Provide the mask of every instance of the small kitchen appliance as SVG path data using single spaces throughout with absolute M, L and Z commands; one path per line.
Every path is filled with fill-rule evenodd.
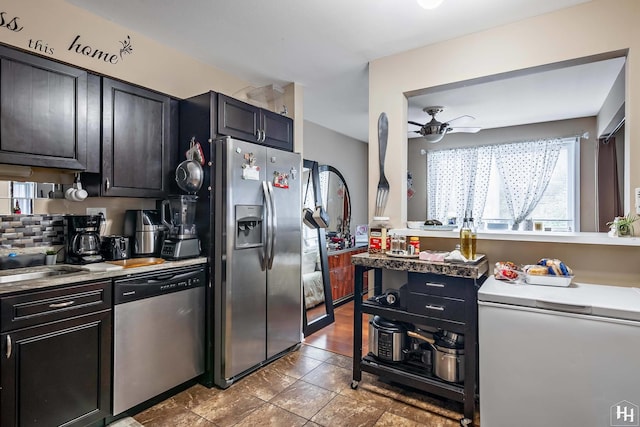
M 130 253 L 132 257 L 138 257 L 159 256 L 166 231 L 166 226 L 161 222 L 159 210 L 128 210 L 125 212 L 124 229 L 124 236 L 129 239 Z
M 401 362 L 404 358 L 404 351 L 407 346 L 407 327 L 401 322 L 397 322 L 386 319 L 376 315 L 369 323 L 369 350 L 373 356 L 381 360 L 389 362 Z
M 130 258 L 129 243 L 129 239 L 123 236 L 110 235 L 112 236 L 104 236 L 102 239 L 101 248 L 101 252 L 105 260 L 121 260 Z
M 168 234 L 163 243 L 161 253 L 161 257 L 169 259 L 181 259 L 195 257 L 200 255 L 200 242 L 198 238 L 195 222 L 197 195 L 173 195 L 162 202 L 161 216 L 161 220 L 168 228 Z M 167 220 L 167 210 L 169 213 L 169 220 Z
M 100 251 L 101 247 L 100 230 L 103 217 L 99 215 L 66 215 L 63 221 L 64 225 L 65 255 L 65 262 L 71 264 L 85 264 L 103 261 Z

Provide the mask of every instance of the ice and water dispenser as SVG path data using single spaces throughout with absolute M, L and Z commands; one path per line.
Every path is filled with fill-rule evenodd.
M 263 223 L 263 206 L 259 205 L 235 205 L 236 231 L 235 245 L 236 249 L 258 247 L 263 245 L 263 235 L 262 231 Z

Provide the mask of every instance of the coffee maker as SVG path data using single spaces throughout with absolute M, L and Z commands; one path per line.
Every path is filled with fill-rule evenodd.
M 65 253 L 65 263 L 74 264 L 84 264 L 98 262 L 103 260 L 101 252 L 100 228 L 103 218 L 101 215 L 68 215 L 63 218 L 64 227 Z
M 200 242 L 198 238 L 195 222 L 197 195 L 173 195 L 162 202 L 161 216 L 161 220 L 168 228 L 168 234 L 163 243 L 161 253 L 161 257 L 169 259 L 179 259 L 195 257 L 200 255 Z M 167 210 L 170 215 L 169 220 L 167 220 Z

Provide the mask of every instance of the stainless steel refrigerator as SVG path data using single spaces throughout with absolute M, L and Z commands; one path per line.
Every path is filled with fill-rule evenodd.
M 301 155 L 225 137 L 211 141 L 211 157 L 213 161 L 210 172 L 212 195 L 213 226 L 211 240 L 213 315 L 213 377 L 216 385 L 226 388 L 237 379 L 298 346 L 301 340 L 302 323 L 301 258 Z

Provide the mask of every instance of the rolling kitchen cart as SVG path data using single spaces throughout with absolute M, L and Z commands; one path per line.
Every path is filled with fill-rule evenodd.
M 364 273 L 374 268 L 374 295 L 382 294 L 382 269 L 408 271 L 408 306 L 406 310 L 396 307 L 381 305 L 371 300 L 363 301 L 359 298 L 354 298 L 354 328 L 353 379 L 350 387 L 355 390 L 362 378 L 362 370 L 398 383 L 463 403 L 464 418 L 459 421 L 462 426 L 473 425 L 478 372 L 477 345 L 477 290 L 487 277 L 488 262 L 485 258 L 475 263 L 428 262 L 415 259 L 401 259 L 365 253 L 352 256 L 352 262 L 355 266 L 354 289 L 356 295 L 362 295 Z M 371 355 L 362 356 L 362 314 L 378 315 L 390 320 L 434 327 L 464 335 L 464 352 L 465 356 L 464 381 L 460 384 L 443 381 L 434 375 L 404 363 L 380 361 Z

